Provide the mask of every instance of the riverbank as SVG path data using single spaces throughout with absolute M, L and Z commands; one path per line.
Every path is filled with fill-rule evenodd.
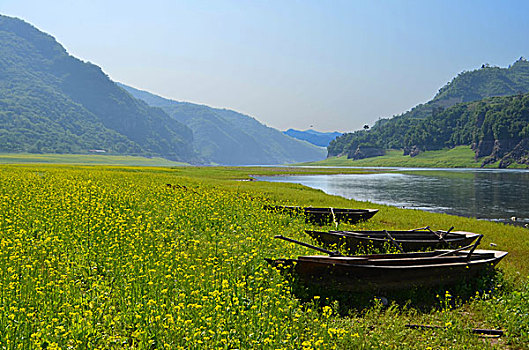
M 310 166 L 338 166 L 342 167 L 346 166 L 357 167 L 400 167 L 453 168 L 477 168 L 481 167 L 483 159 L 475 160 L 475 152 L 468 146 L 459 146 L 454 148 L 435 151 L 420 152 L 416 157 L 404 156 L 402 150 L 387 150 L 386 155 L 375 157 L 356 160 L 349 159 L 345 156 L 337 157 L 331 157 L 321 161 L 302 163 L 297 165 Z M 527 165 L 511 164 L 508 168 L 527 168 Z M 498 168 L 499 162 L 487 164 L 486 168 Z
M 529 211 L 525 204 L 529 199 L 529 171 L 513 169 L 435 169 L 435 168 L 415 170 L 411 168 L 392 168 L 385 173 L 359 174 L 284 176 L 273 176 L 257 177 L 258 180 L 277 182 L 295 183 L 321 190 L 326 193 L 360 201 L 368 201 L 408 209 L 415 209 L 501 222 L 523 225 L 529 224 Z
M 529 272 L 529 240 L 524 229 L 471 219 L 352 201 L 299 185 L 248 181 L 255 174 L 332 173 L 343 169 L 188 167 L 162 168 L 32 165 L 1 165 L 0 170 L 0 239 L 5 248 L 0 251 L 5 273 L 0 275 L 4 304 L 11 306 L 0 313 L 0 342 L 9 345 L 14 343 L 37 347 L 45 343 L 62 347 L 74 346 L 117 347 L 126 344 L 140 348 L 152 347 L 153 341 L 158 347 L 323 349 L 332 348 L 481 348 L 493 346 L 521 348 L 528 345 L 529 313 L 527 279 Z M 312 250 L 272 239 L 278 233 L 310 243 L 303 231 L 311 227 L 301 218 L 271 213 L 263 209 L 263 204 L 284 204 L 381 209 L 373 219 L 361 224 L 341 228 L 406 229 L 428 225 L 436 229 L 456 228 L 485 234 L 481 247 L 509 251 L 509 255 L 498 266 L 505 274 L 493 293 L 482 291 L 470 301 L 458 301 L 454 290 L 441 292 L 431 309 L 415 309 L 412 305 L 383 308 L 372 299 L 367 308 L 339 316 L 337 305 L 316 298 L 304 304 L 296 298 L 287 279 L 266 264 L 264 259 L 312 254 Z M 499 339 L 484 340 L 466 332 L 467 328 L 502 328 L 507 335 Z M 432 324 L 448 327 L 444 330 L 414 330 L 404 327 L 408 323 Z

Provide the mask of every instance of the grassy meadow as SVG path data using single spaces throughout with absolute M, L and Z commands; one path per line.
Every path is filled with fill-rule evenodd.
M 33 164 L 37 163 L 42 164 L 61 164 L 84 165 L 100 165 L 143 166 L 163 166 L 168 167 L 172 166 L 187 165 L 186 163 L 176 162 L 162 158 L 156 157 L 151 158 L 136 156 L 108 155 L 104 154 L 48 154 L 26 153 L 0 153 L 0 164 Z
M 0 165 L 0 299 L 0 345 L 7 349 L 127 348 L 150 349 L 340 349 L 353 348 L 466 349 L 529 347 L 529 230 L 471 219 L 351 201 L 299 185 L 248 181 L 250 174 L 301 173 L 332 173 L 337 169 L 184 167 L 169 168 L 44 165 Z M 267 264 L 263 258 L 293 257 L 315 253 L 307 248 L 272 239 L 279 234 L 310 242 L 302 231 L 312 227 L 301 218 L 264 211 L 263 204 L 293 204 L 341 207 L 368 207 L 382 209 L 370 222 L 342 228 L 411 228 L 429 225 L 436 229 L 456 228 L 485 234 L 481 247 L 494 243 L 496 249 L 509 251 L 509 255 L 498 265 L 502 275 L 493 290 L 480 290 L 469 300 L 460 300 L 456 290 L 440 291 L 434 297 L 437 303 L 426 309 L 414 307 L 414 302 L 395 304 L 389 294 L 390 307 L 383 307 L 374 297 L 362 308 L 342 312 L 344 306 L 316 295 L 300 301 L 288 279 Z M 504 329 L 506 336 L 499 338 L 480 338 L 464 330 L 472 327 Z M 447 328 L 427 331 L 406 328 L 407 323 L 438 325 Z
M 333 157 L 320 161 L 303 163 L 299 165 L 312 166 L 341 166 L 364 167 L 421 167 L 444 168 L 477 168 L 481 167 L 482 159 L 475 160 L 475 154 L 469 146 L 458 146 L 451 149 L 447 149 L 423 152 L 414 157 L 404 156 L 402 150 L 387 150 L 385 155 L 381 156 L 356 160 L 349 159 L 345 156 L 337 157 Z M 527 168 L 527 165 L 517 164 L 513 164 L 508 168 Z M 499 162 L 487 164 L 486 168 L 497 168 Z

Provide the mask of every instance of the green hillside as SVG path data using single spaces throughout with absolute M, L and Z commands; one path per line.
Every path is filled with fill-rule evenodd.
M 196 157 L 192 148 L 192 131 L 160 110 L 132 97 L 108 78 L 99 67 L 72 57 L 53 37 L 40 31 L 22 20 L 0 15 L 0 104 L 0 152 L 63 153 L 85 153 L 92 149 L 104 150 L 112 154 L 159 156 L 174 160 L 193 161 Z
M 143 100 L 152 106 L 159 107 L 176 120 L 192 129 L 194 137 L 193 145 L 203 158 L 217 164 L 236 165 L 269 164 L 280 164 L 321 160 L 325 158 L 325 149 L 286 135 L 275 129 L 265 126 L 252 117 L 231 110 L 212 108 L 207 106 L 170 100 L 125 85 L 119 84 L 135 97 Z
M 509 68 L 487 67 L 474 71 L 462 73 L 451 82 L 441 89 L 434 99 L 426 104 L 418 106 L 405 114 L 389 119 L 380 120 L 368 131 L 363 130 L 345 134 L 332 142 L 328 148 L 328 156 L 345 156 L 349 158 L 358 159 L 378 155 L 376 149 L 404 149 L 404 154 L 414 156 L 421 152 L 462 145 L 471 146 L 475 153 L 475 158 L 483 158 L 485 164 L 497 162 L 500 167 L 508 166 L 512 163 L 527 164 L 529 153 L 529 95 L 524 95 L 529 89 L 529 62 L 521 58 Z
M 356 160 L 346 158 L 348 156 L 330 157 L 322 161 L 314 162 L 300 163 L 299 165 L 307 166 L 350 167 L 405 167 L 446 168 L 479 168 L 483 162 L 480 159 L 476 160 L 474 151 L 468 146 L 459 146 L 452 148 L 447 148 L 439 150 L 422 152 L 414 157 L 405 156 L 401 150 L 387 150 L 385 155 L 381 156 L 365 158 Z M 511 164 L 509 168 L 527 168 L 529 165 Z M 498 167 L 498 163 L 490 163 L 485 166 L 489 168 Z

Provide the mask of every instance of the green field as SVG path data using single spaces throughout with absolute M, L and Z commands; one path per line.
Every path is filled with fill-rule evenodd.
M 0 343 L 3 348 L 56 348 L 223 349 L 308 349 L 405 348 L 414 349 L 523 348 L 529 346 L 529 240 L 525 229 L 471 219 L 352 201 L 299 185 L 248 181 L 250 174 L 329 173 L 337 169 L 190 167 L 159 168 L 53 165 L 1 165 L 0 170 L 0 299 Z M 417 298 L 384 308 L 371 295 L 363 308 L 352 309 L 317 295 L 301 300 L 290 281 L 266 263 L 264 258 L 293 257 L 315 253 L 309 249 L 273 239 L 274 235 L 281 234 L 311 243 L 302 231 L 312 227 L 301 218 L 264 211 L 263 204 L 291 204 L 345 207 L 373 207 L 381 210 L 370 222 L 340 228 L 409 228 L 429 225 L 436 229 L 455 228 L 484 234 L 483 248 L 496 243 L 495 249 L 510 251 L 499 265 L 504 277 L 497 278 L 494 290 L 480 290 L 469 300 L 460 300 L 460 289 L 417 292 L 422 296 L 436 301 L 431 306 L 418 308 Z M 464 329 L 473 328 L 502 328 L 507 334 L 499 339 L 478 338 Z M 405 328 L 406 323 L 438 325 L 447 329 L 422 331 Z M 395 295 L 384 295 L 393 303 Z
M 377 157 L 354 160 L 349 159 L 345 156 L 337 157 L 332 157 L 322 161 L 303 163 L 299 165 L 312 166 L 342 166 L 365 167 L 427 167 L 450 168 L 480 168 L 482 161 L 480 160 L 476 161 L 474 158 L 475 154 L 469 146 L 459 146 L 452 149 L 447 149 L 436 151 L 431 151 L 423 152 L 414 157 L 404 156 L 402 151 L 396 150 L 388 150 L 386 155 Z M 497 162 L 486 166 L 494 168 L 498 166 Z M 510 167 L 527 167 L 514 164 Z
M 0 153 L 0 164 L 23 164 L 30 163 L 53 164 L 91 165 L 111 165 L 134 166 L 170 166 L 187 165 L 186 163 L 176 162 L 161 158 L 155 157 L 151 158 L 132 156 L 105 155 L 101 154 L 80 155 L 74 154 L 45 154 L 23 153 Z

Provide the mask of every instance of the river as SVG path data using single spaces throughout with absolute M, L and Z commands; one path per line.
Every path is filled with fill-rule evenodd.
M 319 175 L 255 177 L 263 181 L 297 183 L 323 191 L 329 194 L 342 196 L 351 199 L 406 208 L 423 210 L 504 222 L 512 221 L 511 217 L 515 217 L 518 223 L 529 223 L 529 170 L 483 169 L 402 169 L 384 169 L 384 173 L 365 174 Z

